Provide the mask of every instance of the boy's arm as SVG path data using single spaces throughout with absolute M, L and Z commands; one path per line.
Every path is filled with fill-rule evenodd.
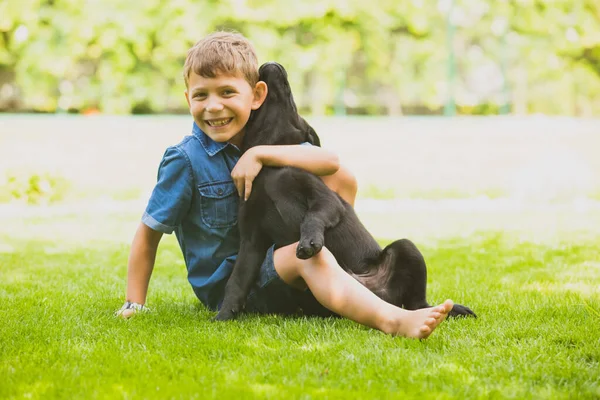
M 143 223 L 140 223 L 133 240 L 128 263 L 127 286 L 127 290 L 126 301 L 143 305 L 145 304 L 150 279 L 153 269 L 158 246 L 163 234 L 150 228 Z M 133 308 L 120 310 L 119 315 L 126 319 L 131 316 L 137 311 Z
M 130 316 L 145 303 L 149 282 L 154 266 L 158 246 L 163 234 L 171 234 L 181 223 L 190 207 L 193 196 L 194 185 L 190 165 L 186 155 L 182 150 L 176 147 L 169 147 L 164 154 L 158 170 L 157 181 L 149 200 L 141 222 L 136 232 L 132 244 L 128 264 L 127 291 L 126 304 L 116 313 L 126 318 Z
M 259 146 L 249 149 L 249 152 L 254 152 L 263 165 L 276 167 L 289 166 L 300 168 L 318 176 L 333 175 L 340 167 L 338 155 L 322 147 L 303 145 L 292 145 L 282 146 L 272 145 L 270 146 Z
M 325 176 L 335 174 L 340 168 L 339 157 L 334 153 L 318 146 L 292 145 L 281 146 L 275 145 L 257 146 L 250 149 L 244 153 L 232 171 L 231 175 L 240 195 L 244 194 L 244 198 L 246 201 L 252 188 L 252 183 L 254 179 L 259 173 L 263 166 L 272 166 L 277 167 L 290 166 L 299 168 L 305 170 L 318 176 Z

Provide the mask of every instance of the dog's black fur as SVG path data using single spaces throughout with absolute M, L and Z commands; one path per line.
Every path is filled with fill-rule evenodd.
M 413 243 L 406 239 L 398 240 L 382 249 L 359 220 L 352 207 L 314 175 L 292 167 L 275 168 L 263 167 L 253 184 L 253 189 L 248 200 L 240 203 L 238 218 L 241 240 L 239 253 L 231 276 L 226 286 L 224 301 L 216 320 L 228 320 L 234 318 L 243 308 L 246 297 L 257 277 L 266 253 L 271 244 L 280 247 L 299 241 L 296 253 L 298 258 L 307 259 L 319 252 L 324 245 L 330 250 L 341 267 L 378 296 L 389 303 L 411 310 L 429 307 L 426 298 L 426 266 L 422 255 Z M 305 142 L 320 145 L 318 135 L 298 113 L 284 68 L 276 63 L 267 63 L 260 67 L 260 79 L 268 84 L 268 95 L 262 106 L 252 114 L 246 128 L 243 151 L 257 145 L 272 145 L 299 144 Z M 454 305 L 450 316 L 476 316 L 469 308 L 461 305 Z

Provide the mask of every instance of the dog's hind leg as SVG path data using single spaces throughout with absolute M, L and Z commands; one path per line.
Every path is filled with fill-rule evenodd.
M 385 300 L 399 307 L 403 307 L 409 310 L 415 310 L 429 306 L 426 299 L 427 283 L 427 267 L 419 249 L 408 239 L 400 239 L 386 246 L 381 253 L 381 258 L 372 273 L 364 275 L 370 286 L 374 286 L 373 290 L 377 295 L 379 291 Z
M 401 295 L 400 302 L 403 307 L 409 310 L 414 310 L 422 308 L 429 307 L 426 298 L 427 270 L 425 261 L 421 253 L 415 245 L 409 239 L 402 239 L 394 242 L 387 247 L 393 249 L 395 261 L 395 274 L 396 278 L 391 281 L 401 286 L 400 291 Z
M 408 239 L 401 239 L 391 244 L 387 247 L 392 247 L 396 258 L 396 272 L 398 279 L 393 280 L 401 287 L 400 291 L 401 295 L 400 301 L 403 307 L 409 310 L 414 310 L 430 306 L 426 300 L 426 291 L 427 271 L 425 262 L 421 253 L 415 245 Z M 455 304 L 449 314 L 449 317 L 469 316 L 476 317 L 475 313 L 469 308 L 460 304 Z

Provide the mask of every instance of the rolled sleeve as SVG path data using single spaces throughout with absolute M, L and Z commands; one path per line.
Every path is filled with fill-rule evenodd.
M 168 234 L 172 233 L 176 227 L 180 225 L 190 208 L 193 194 L 193 176 L 191 166 L 189 160 L 184 152 L 175 147 L 169 147 L 165 153 L 159 167 L 157 183 L 150 198 L 145 212 L 142 218 L 142 222 L 153 230 Z

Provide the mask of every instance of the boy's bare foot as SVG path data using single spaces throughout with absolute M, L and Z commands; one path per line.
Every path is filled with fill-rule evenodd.
M 394 335 L 404 336 L 409 338 L 424 339 L 428 337 L 438 326 L 442 322 L 446 319 L 453 306 L 452 300 L 447 300 L 438 306 L 411 311 L 402 309 L 401 313 L 391 320 L 384 332 Z

